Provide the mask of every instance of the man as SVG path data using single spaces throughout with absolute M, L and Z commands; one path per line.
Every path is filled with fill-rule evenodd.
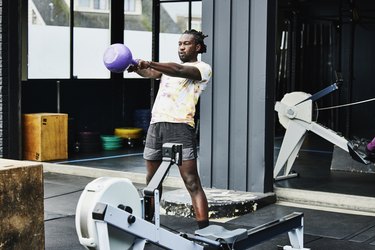
M 147 173 L 146 180 L 148 184 L 162 162 L 162 145 L 167 142 L 182 143 L 183 147 L 182 165 L 179 169 L 186 187 L 191 197 L 194 210 L 199 228 L 203 228 L 209 225 L 208 214 L 208 203 L 199 178 L 197 167 L 197 155 L 196 140 L 194 126 L 195 107 L 202 92 L 206 87 L 211 75 L 211 66 L 197 59 L 198 53 L 206 53 L 206 46 L 203 41 L 206 36 L 201 32 L 194 30 L 188 30 L 183 33 L 180 38 L 178 44 L 178 53 L 181 63 L 163 63 L 148 61 L 138 60 L 138 65 L 129 67 L 128 72 L 133 71 L 144 77 L 155 78 L 161 78 L 159 90 L 152 111 L 152 116 L 149 129 L 147 133 L 144 155 L 146 161 Z

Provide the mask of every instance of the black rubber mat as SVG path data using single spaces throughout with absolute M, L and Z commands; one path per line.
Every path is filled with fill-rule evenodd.
M 58 219 L 45 221 L 45 249 L 56 250 L 80 250 L 85 249 L 79 242 L 78 237 L 75 230 L 75 219 L 74 215 L 72 216 L 61 217 Z
M 363 216 L 329 212 L 323 211 L 274 205 L 270 205 L 253 213 L 245 215 L 231 221 L 233 223 L 240 225 L 249 225 L 254 227 L 279 218 L 293 212 L 304 212 L 304 223 L 305 227 L 304 230 L 305 234 L 336 239 L 349 239 L 355 236 L 363 230 L 375 225 L 375 217 Z
M 51 198 L 45 199 L 44 210 L 45 215 L 45 219 L 48 220 L 61 217 L 75 215 L 76 206 L 77 204 L 82 191 L 78 191 L 76 192 L 58 196 Z
M 352 215 L 289 207 L 277 205 L 270 205 L 251 213 L 235 218 L 224 224 L 212 222 L 214 224 L 220 224 L 229 229 L 234 229 L 239 227 L 246 228 L 252 228 L 279 218 L 294 211 L 304 212 L 304 237 L 305 247 L 320 250 L 329 249 L 340 250 L 375 249 L 375 217 Z M 74 216 L 76 207 L 81 191 L 74 192 L 74 187 L 78 189 L 83 187 L 92 179 L 65 175 L 45 173 L 46 188 L 52 188 L 48 193 L 50 197 L 45 199 L 45 231 L 46 249 L 58 250 L 63 249 L 75 250 L 84 249 L 79 243 L 75 228 Z M 189 218 L 161 215 L 161 224 L 172 231 L 193 233 L 197 228 L 197 224 L 193 218 Z M 277 250 L 279 246 L 289 245 L 289 239 L 286 233 L 268 240 L 252 248 L 258 250 Z M 162 249 L 155 246 L 148 244 L 146 249 Z

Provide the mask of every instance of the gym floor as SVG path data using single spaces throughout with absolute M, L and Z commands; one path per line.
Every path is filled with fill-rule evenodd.
M 303 212 L 305 216 L 304 222 L 305 228 L 305 247 L 313 249 L 364 249 L 375 249 L 375 216 L 367 216 L 317 210 L 286 206 L 277 204 L 267 206 L 249 214 L 227 220 L 223 226 L 229 229 L 241 227 L 246 228 L 251 228 L 279 218 L 294 211 Z M 331 171 L 330 167 L 332 155 L 332 145 L 319 137 L 308 136 L 292 169 L 299 173 L 300 177 L 276 182 L 274 187 L 280 187 L 366 196 L 374 197 L 375 185 L 375 175 L 371 174 Z M 93 178 L 45 172 L 45 221 L 46 249 L 85 249 L 79 244 L 75 229 L 74 219 L 76 206 L 80 195 L 85 186 Z M 98 154 L 77 155 L 66 161 L 59 163 L 95 168 L 130 172 L 144 174 L 145 170 L 141 149 L 126 149 L 115 152 L 111 151 Z M 197 229 L 194 219 L 181 217 L 161 215 L 161 225 L 173 230 L 187 232 L 192 232 Z M 287 234 L 283 234 L 256 246 L 250 249 L 278 249 L 276 246 L 289 245 Z M 275 155 L 277 155 L 282 138 L 275 140 Z M 178 170 L 172 168 L 168 176 L 179 176 Z M 150 245 L 146 249 L 158 249 L 160 248 Z M 144 185 L 135 183 L 136 187 L 141 189 Z M 223 222 L 215 221 L 211 223 L 223 224 Z M 167 190 L 175 189 L 167 186 Z
M 213 224 L 222 224 L 226 229 L 243 228 L 249 229 L 263 224 L 279 218 L 292 212 L 304 212 L 304 237 L 305 247 L 313 249 L 325 250 L 323 249 L 358 250 L 375 249 L 375 217 L 369 216 L 352 215 L 343 213 L 328 212 L 303 208 L 290 207 L 274 204 L 260 209 L 254 212 L 226 221 L 225 223 L 217 221 L 211 222 Z M 78 200 L 86 184 L 92 180 L 92 178 L 46 172 L 44 177 L 45 193 L 45 249 L 60 250 L 64 250 L 68 249 L 73 250 L 84 249 L 79 243 L 75 228 L 75 211 Z M 161 215 L 161 225 L 174 231 L 191 233 L 197 229 L 196 224 L 193 218 L 170 216 Z M 268 250 L 279 248 L 276 246 L 282 246 L 290 244 L 287 234 L 283 234 L 266 241 L 250 249 Z M 161 249 L 149 244 L 146 249 Z M 139 190 L 143 185 L 135 184 Z M 170 188 L 165 191 L 173 189 Z
M 310 133 L 307 137 L 292 168 L 292 170 L 298 173 L 299 177 L 281 181 L 275 183 L 275 187 L 281 187 L 306 190 L 353 195 L 372 197 L 375 197 L 375 174 L 362 172 L 336 171 L 332 171 L 331 168 L 333 145 L 322 138 Z M 282 137 L 275 140 L 275 160 L 278 153 L 279 145 L 281 145 Z M 364 170 L 366 169 L 366 165 L 363 164 Z

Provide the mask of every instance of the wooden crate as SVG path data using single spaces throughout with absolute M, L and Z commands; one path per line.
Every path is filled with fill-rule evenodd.
M 41 163 L 24 162 L 20 161 L 0 159 L 0 216 L 1 220 L 0 233 L 0 249 L 12 249 L 16 250 L 27 249 L 44 250 L 45 241 L 44 232 L 44 196 L 43 173 L 43 168 Z
M 23 114 L 23 157 L 25 160 L 42 161 L 64 159 L 68 158 L 68 114 L 52 113 L 36 113 L 34 114 Z

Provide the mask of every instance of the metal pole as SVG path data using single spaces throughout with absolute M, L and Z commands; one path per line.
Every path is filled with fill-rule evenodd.
M 56 83 L 57 93 L 57 113 L 60 113 L 60 95 L 61 97 L 60 92 L 60 82 L 58 79 Z

